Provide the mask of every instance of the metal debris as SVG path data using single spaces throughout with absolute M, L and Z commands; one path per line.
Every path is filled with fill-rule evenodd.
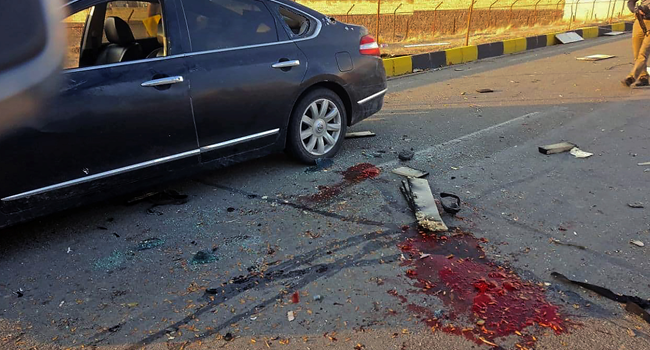
M 611 31 L 613 32 L 604 33 L 604 35 L 609 36 L 616 36 L 621 35 L 626 33 L 622 31 Z
M 369 131 L 361 131 L 359 132 L 350 132 L 346 133 L 345 137 L 346 139 L 351 138 L 371 137 L 372 137 L 377 135 L 373 132 Z
M 635 202 L 633 203 L 628 203 L 627 205 L 631 208 L 644 208 L 644 204 L 641 202 Z
M 395 174 L 407 177 L 411 177 L 420 178 L 428 175 L 430 173 L 423 171 L 419 170 L 408 167 L 401 167 L 394 169 L 391 171 Z
M 555 37 L 563 44 L 567 44 L 581 41 L 585 40 L 580 35 L 574 32 L 566 32 L 568 33 L 556 34 Z
M 568 246 L 577 248 L 582 250 L 586 250 L 586 247 L 576 244 L 567 242 L 563 242 L 557 239 L 553 238 L 551 238 L 550 241 L 555 244 L 560 245 Z
M 577 58 L 577 60 L 586 61 L 598 61 L 612 58 L 617 57 L 613 55 L 595 54 L 595 55 L 591 55 Z
M 485 89 L 481 89 L 475 90 L 479 93 L 490 93 L 494 92 L 494 90 L 487 88 L 483 88 Z
M 639 247 L 643 247 L 646 245 L 641 241 L 637 240 L 634 240 L 630 241 L 630 243 Z
M 433 232 L 449 231 L 447 227 L 443 221 L 438 211 L 432 192 L 426 179 L 413 178 L 409 178 L 405 181 L 402 181 L 402 187 L 399 187 L 414 213 L 419 226 L 423 229 Z
M 562 142 L 560 143 L 552 144 L 538 147 L 539 152 L 546 155 L 560 153 L 569 151 L 574 148 L 576 147 L 576 145 L 568 142 Z
M 577 147 L 575 147 L 570 150 L 570 154 L 577 158 L 587 158 L 592 156 L 594 154 L 592 153 L 586 152 L 581 150 Z
M 639 166 L 650 166 L 650 162 L 642 162 L 640 163 L 636 164 Z

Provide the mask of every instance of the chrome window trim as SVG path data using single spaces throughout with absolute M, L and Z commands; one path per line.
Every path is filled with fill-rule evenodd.
M 241 143 L 255 140 L 264 137 L 273 135 L 279 133 L 280 129 L 276 127 L 276 129 L 266 131 L 246 136 L 214 144 L 202 147 L 200 149 L 201 153 L 211 151 L 222 148 L 235 145 Z
M 359 104 L 363 104 L 386 93 L 387 92 L 387 88 L 383 90 L 378 92 L 363 99 L 358 101 L 357 103 Z
M 290 8 L 313 19 L 317 25 L 313 34 L 305 38 L 293 39 L 268 43 L 251 45 L 220 49 L 209 50 L 172 55 L 163 57 L 147 58 L 139 60 L 101 65 L 69 69 L 61 71 L 64 74 L 85 71 L 104 68 L 116 67 L 135 64 L 146 62 L 159 61 L 168 59 L 189 57 L 206 54 L 248 49 L 269 46 L 292 43 L 301 41 L 310 40 L 317 37 L 319 35 L 322 28 L 322 22 L 315 17 L 290 5 L 274 0 L 266 0 L 276 3 L 281 6 Z M 65 7 L 80 0 L 74 0 L 63 6 Z
M 161 164 L 199 154 L 200 150 L 193 150 L 165 157 L 164 157 L 111 170 L 100 173 L 87 176 L 44 187 L 10 196 L 1 199 L 3 201 L 11 201 L 35 195 L 84 183 L 112 176 L 148 167 L 159 164 Z
M 67 181 L 13 195 L 0 199 L 0 201 L 6 202 L 16 200 L 35 195 L 72 186 L 121 174 L 176 160 L 178 160 L 210 151 L 254 140 L 279 133 L 280 128 L 274 129 L 230 140 L 192 150 L 177 154 L 164 157 L 127 166 Z

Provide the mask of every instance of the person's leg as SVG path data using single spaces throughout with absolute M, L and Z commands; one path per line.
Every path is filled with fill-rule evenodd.
M 645 38 L 646 38 L 641 27 L 638 22 L 636 19 L 633 26 L 632 37 L 632 44 L 634 63 L 632 70 L 628 76 L 621 83 L 626 86 L 630 86 L 636 81 L 638 76 L 637 73 L 637 60 L 643 43 Z M 646 76 L 647 78 L 647 71 Z
M 647 66 L 647 61 L 650 54 L 650 36 L 645 36 L 641 44 L 634 64 L 633 75 L 636 79 L 644 79 L 647 86 L 648 77 Z M 645 22 L 650 26 L 650 20 Z
M 644 37 L 643 31 L 638 22 L 638 20 L 636 20 L 633 25 L 632 37 L 632 41 L 633 57 L 635 61 L 637 57 L 641 46 L 641 45 L 643 41 Z

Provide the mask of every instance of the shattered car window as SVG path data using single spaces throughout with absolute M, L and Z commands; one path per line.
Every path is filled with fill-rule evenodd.
M 193 1 L 184 1 L 184 6 L 193 52 L 237 47 L 274 42 L 278 41 L 277 31 L 273 16 L 262 3 L 251 0 L 197 0 Z

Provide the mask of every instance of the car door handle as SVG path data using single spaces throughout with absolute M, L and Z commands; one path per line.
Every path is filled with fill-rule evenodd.
M 143 87 L 153 87 L 165 85 L 169 85 L 173 84 L 182 83 L 185 79 L 181 76 L 173 76 L 171 77 L 166 77 L 152 80 L 144 82 L 140 85 Z
M 288 68 L 298 66 L 300 65 L 300 61 L 298 60 L 286 60 L 288 61 L 284 61 L 278 62 L 276 63 L 271 66 L 273 68 Z

